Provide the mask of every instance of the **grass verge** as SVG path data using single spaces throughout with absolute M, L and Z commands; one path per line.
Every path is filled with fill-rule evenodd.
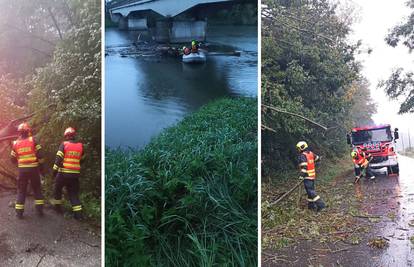
M 220 100 L 207 105 L 175 126 L 166 130 L 141 151 L 106 150 L 106 263 L 111 266 L 257 266 L 257 99 L 237 98 Z

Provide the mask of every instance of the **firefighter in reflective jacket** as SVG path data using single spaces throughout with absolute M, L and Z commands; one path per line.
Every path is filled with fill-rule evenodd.
M 83 144 L 75 141 L 75 137 L 76 133 L 74 128 L 70 127 L 65 130 L 64 135 L 65 140 L 60 146 L 56 155 L 55 163 L 53 167 L 53 175 L 55 179 L 54 198 L 53 202 L 55 209 L 58 213 L 62 213 L 62 193 L 63 187 L 66 187 L 74 216 L 75 219 L 82 219 L 82 207 L 79 198 L 79 180 L 81 165 L 80 165 L 83 158 Z
M 41 190 L 41 183 L 40 174 L 44 175 L 43 165 L 44 161 L 41 148 L 41 145 L 37 144 L 35 140 L 31 135 L 31 127 L 26 123 L 21 123 L 18 127 L 18 139 L 13 142 L 11 154 L 11 159 L 14 164 L 17 164 L 18 170 L 17 190 L 18 189 L 16 204 L 15 203 L 16 214 L 19 219 L 23 218 L 24 207 L 27 188 L 29 181 L 33 190 L 35 201 L 35 205 L 38 215 L 42 216 L 43 214 L 44 199 Z
M 351 156 L 354 164 L 355 176 L 355 181 L 353 182 L 357 183 L 360 179 L 362 175 L 362 171 L 365 170 L 365 174 L 366 178 L 375 179 L 375 176 L 372 171 L 369 165 L 369 164 L 372 159 L 373 158 L 371 154 L 363 150 L 355 149 L 351 152 Z
M 300 153 L 298 159 L 299 166 L 300 172 L 300 179 L 303 179 L 305 188 L 308 198 L 308 208 L 312 210 L 319 211 L 325 208 L 325 203 L 321 200 L 320 196 L 316 194 L 315 187 L 316 170 L 315 169 L 315 162 L 321 159 L 317 155 L 310 151 L 306 142 L 300 140 L 296 146 L 298 152 Z

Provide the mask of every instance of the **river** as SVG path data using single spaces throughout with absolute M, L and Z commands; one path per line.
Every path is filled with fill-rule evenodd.
M 257 35 L 257 26 L 209 26 L 207 33 L 207 43 L 212 44 L 217 47 L 224 46 L 231 46 L 234 50 L 241 51 L 240 56 L 214 56 L 208 57 L 206 64 L 196 66 L 183 64 L 178 58 L 163 57 L 150 60 L 144 58 L 124 57 L 118 54 L 110 54 L 105 57 L 105 126 L 106 130 L 105 141 L 107 147 L 114 148 L 142 148 L 147 144 L 164 129 L 177 123 L 190 113 L 195 111 L 207 103 L 219 98 L 240 96 L 257 97 L 258 92 L 257 73 L 258 56 Z M 108 28 L 105 33 L 105 44 L 106 48 L 131 44 L 138 38 L 139 32 L 131 32 L 121 31 L 115 28 Z

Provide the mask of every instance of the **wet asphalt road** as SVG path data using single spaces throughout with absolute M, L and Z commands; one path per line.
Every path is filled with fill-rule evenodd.
M 71 218 L 56 214 L 52 209 L 45 209 L 45 217 L 39 218 L 35 213 L 32 197 L 26 200 L 25 211 L 25 218 L 19 221 L 15 216 L 14 209 L 8 204 L 15 200 L 15 195 L 10 193 L 0 193 L 0 266 L 37 266 L 41 267 L 52 266 L 83 266 L 87 267 L 100 266 L 101 262 L 101 247 L 100 230 L 92 227 L 85 223 L 80 223 Z
M 363 180 L 358 184 L 348 188 L 353 188 L 353 195 L 360 203 L 359 214 L 378 216 L 378 220 L 369 220 L 365 218 L 357 218 L 355 222 L 355 228 L 368 225 L 370 230 L 366 233 L 361 233 L 361 242 L 356 245 L 345 244 L 341 242 L 334 244 L 322 244 L 316 241 L 304 240 L 293 246 L 275 251 L 268 251 L 267 255 L 271 254 L 284 259 L 283 261 L 262 261 L 262 266 L 349 266 L 368 267 L 372 266 L 379 267 L 399 267 L 414 266 L 414 159 L 399 155 L 400 176 L 380 176 L 373 180 Z M 387 239 L 387 245 L 384 249 L 370 247 L 367 243 L 374 237 L 381 237 Z M 342 178 L 336 186 L 344 186 L 354 180 L 351 176 Z M 320 253 L 328 247 L 334 248 L 335 253 Z M 328 208 L 325 212 L 330 212 Z

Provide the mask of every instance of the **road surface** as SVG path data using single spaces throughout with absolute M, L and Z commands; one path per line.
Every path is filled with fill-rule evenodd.
M 385 266 L 414 266 L 414 159 L 399 155 L 400 175 L 391 177 L 381 176 L 374 180 L 363 180 L 357 185 L 350 185 L 354 178 L 350 175 L 339 178 L 339 182 L 334 185 L 347 190 L 350 197 L 358 201 L 358 210 L 354 213 L 368 215 L 355 218 L 352 225 L 345 229 L 341 229 L 338 233 L 344 234 L 348 231 L 351 232 L 357 229 L 367 229 L 358 233 L 359 241 L 354 244 L 344 241 L 338 240 L 334 242 L 320 242 L 320 240 L 299 240 L 295 244 L 282 249 L 268 249 L 264 251 L 262 258 L 262 266 Z M 368 245 L 374 238 L 382 238 L 386 246 L 382 248 Z M 337 207 L 330 207 L 325 211 L 325 215 L 314 215 L 313 221 L 308 224 L 317 223 L 322 217 L 329 214 L 329 210 Z M 353 210 L 346 207 L 342 207 L 343 210 Z M 344 198 L 342 203 L 346 203 Z
M 81 266 L 85 267 L 100 266 L 101 260 L 101 255 L 100 230 L 82 222 L 81 223 L 68 216 L 59 215 L 50 209 L 45 209 L 45 213 L 44 217 L 38 217 L 35 212 L 32 198 L 26 199 L 25 214 L 24 220 L 16 219 L 13 205 L 15 198 L 14 193 L 4 192 L 0 192 L 0 266 L 37 266 L 41 267 L 52 266 Z

